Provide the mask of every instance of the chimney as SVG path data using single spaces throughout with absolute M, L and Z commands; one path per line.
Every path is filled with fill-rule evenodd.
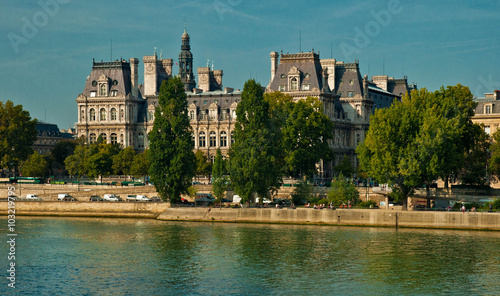
M 162 59 L 162 65 L 169 78 L 172 77 L 172 72 L 173 60 L 171 59 Z
M 157 86 L 157 58 L 156 53 L 152 56 L 143 56 L 144 70 L 144 91 L 143 96 L 156 96 L 158 91 Z
M 139 60 L 136 58 L 132 58 L 130 59 L 131 69 L 131 82 L 132 96 L 135 98 L 139 97 L 138 96 L 138 68 Z
M 215 81 L 216 86 L 214 90 L 222 90 L 222 82 L 223 70 L 213 70 L 213 74 Z
M 202 90 L 204 91 L 202 92 L 208 92 L 211 90 L 210 87 L 210 72 L 211 72 L 209 67 L 199 67 L 197 71 L 198 73 L 198 88 Z
M 494 93 L 494 99 L 497 100 L 499 99 L 500 95 L 500 90 L 495 90 Z
M 270 53 L 271 61 L 271 82 L 273 81 L 277 70 L 278 64 L 278 60 L 279 54 L 276 52 L 274 51 Z

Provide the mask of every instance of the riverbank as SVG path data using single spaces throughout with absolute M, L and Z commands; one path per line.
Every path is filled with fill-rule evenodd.
M 54 216 L 77 217 L 144 218 L 172 221 L 222 222 L 241 223 L 261 223 L 317 225 L 354 226 L 387 227 L 414 228 L 483 230 L 500 231 L 500 214 L 484 212 L 449 212 L 405 211 L 374 209 L 339 209 L 335 210 L 303 208 L 292 209 L 288 208 L 221 208 L 205 208 L 177 207 L 171 208 L 169 203 L 129 202 L 73 202 L 51 201 L 15 201 L 15 216 Z M 0 215 L 7 215 L 7 202 L 3 201 L 0 204 Z

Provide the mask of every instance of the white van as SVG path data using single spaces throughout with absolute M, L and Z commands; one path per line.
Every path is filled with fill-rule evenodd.
M 31 200 L 40 200 L 42 199 L 35 194 L 27 194 L 26 197 L 26 199 Z
M 69 194 L 64 193 L 60 193 L 59 195 L 58 193 L 58 200 L 60 201 L 65 200 L 63 199 L 67 197 L 70 198 Z
M 119 201 L 122 199 L 113 194 L 104 194 L 103 199 L 105 201 Z
M 142 195 L 137 195 L 136 198 L 137 201 L 150 201 L 152 200 L 147 197 L 148 196 Z

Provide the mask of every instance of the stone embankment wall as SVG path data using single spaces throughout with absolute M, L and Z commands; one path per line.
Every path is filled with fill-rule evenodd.
M 308 208 L 288 209 L 278 209 L 272 208 L 266 209 L 244 208 L 237 209 L 199 208 L 168 208 L 157 218 L 161 220 L 182 221 L 207 221 L 230 222 L 265 223 L 344 225 L 422 228 L 496 230 L 500 230 L 500 214 L 483 212 L 479 213 L 443 212 L 402 211 L 374 209 L 366 210 L 316 210 Z
M 163 212 L 170 207 L 170 203 L 142 202 L 81 202 L 59 201 L 15 201 L 15 216 L 53 216 L 76 217 L 114 217 L 137 218 L 157 218 Z M 0 215 L 7 215 L 8 204 L 5 200 L 0 203 Z

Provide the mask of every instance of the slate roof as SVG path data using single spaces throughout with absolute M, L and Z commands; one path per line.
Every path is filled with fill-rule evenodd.
M 288 88 L 288 74 L 292 69 L 292 67 L 296 67 L 300 74 L 299 90 L 302 89 L 302 84 L 310 84 L 310 90 L 313 90 L 315 87 L 321 90 L 323 85 L 322 69 L 319 58 L 319 54 L 312 52 L 306 52 L 308 53 L 288 54 L 281 54 L 279 65 L 274 78 L 270 85 L 270 89 L 275 91 L 279 90 L 280 85 L 286 85 L 286 91 L 290 91 Z M 306 74 L 309 74 L 310 78 L 306 78 Z M 284 74 L 284 78 L 280 77 Z
M 348 92 L 351 91 L 353 92 L 353 96 L 359 95 L 363 96 L 363 89 L 362 82 L 363 84 L 363 79 L 359 70 L 359 67 L 357 63 L 344 63 L 342 64 L 337 64 L 335 68 L 335 83 L 337 94 L 341 93 L 341 97 L 348 97 Z
M 124 60 L 119 61 L 109 62 L 97 62 L 93 61 L 93 65 L 92 70 L 86 82 L 84 90 L 82 94 L 90 98 L 90 91 L 96 91 L 98 95 L 98 85 L 93 86 L 93 81 L 99 82 L 99 78 L 103 73 L 108 79 L 108 85 L 110 86 L 108 89 L 108 95 L 113 90 L 117 90 L 117 96 L 125 96 L 131 93 L 131 72 L 130 63 Z

